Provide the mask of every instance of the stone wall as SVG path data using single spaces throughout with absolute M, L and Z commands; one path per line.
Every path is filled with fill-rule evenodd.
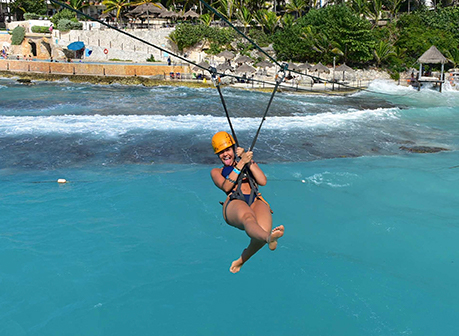
M 85 59 L 89 61 L 109 61 L 110 59 L 127 60 L 140 63 L 144 63 L 152 54 L 157 61 L 166 62 L 169 55 L 155 48 L 133 38 L 111 29 L 102 29 L 98 30 L 78 30 L 67 32 L 53 31 L 52 38 L 54 47 L 61 50 L 67 47 L 71 43 L 77 41 L 81 41 L 85 43 L 86 49 L 91 50 L 91 55 L 84 55 Z M 167 50 L 175 51 L 167 37 L 175 28 L 162 28 L 154 30 L 126 30 L 126 32 L 135 36 L 140 39 L 145 40 L 152 44 Z M 52 55 L 58 57 L 60 55 Z
M 30 72 L 50 74 L 86 75 L 103 76 L 161 76 L 168 77 L 170 72 L 185 74 L 190 73 L 190 68 L 186 66 L 149 65 L 131 64 L 101 64 L 57 62 L 50 62 L 15 60 L 0 60 L 0 71 L 21 72 Z

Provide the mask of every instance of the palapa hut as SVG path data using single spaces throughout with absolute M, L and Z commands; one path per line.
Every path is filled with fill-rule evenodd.
M 420 64 L 420 68 L 419 73 L 421 77 L 422 75 L 422 65 L 425 64 L 441 64 L 441 75 L 440 79 L 444 78 L 443 77 L 444 69 L 444 64 L 448 62 L 448 60 L 435 46 L 431 46 L 421 57 L 419 57 L 418 61 Z
M 418 60 L 420 64 L 419 75 L 418 79 L 419 83 L 426 82 L 435 82 L 440 84 L 440 93 L 442 88 L 444 69 L 444 64 L 448 62 L 448 60 L 435 46 L 431 46 Z M 439 79 L 434 78 L 432 77 L 422 76 L 422 64 L 441 64 L 441 74 Z M 420 89 L 421 85 L 419 85 L 418 90 Z
M 318 63 L 311 68 L 311 71 L 317 71 L 320 75 L 320 72 L 324 72 L 329 73 L 330 71 L 330 69 L 322 64 L 320 61 L 319 63 Z
M 339 71 L 341 72 L 342 70 L 343 74 L 343 79 L 342 79 L 344 82 L 345 78 L 345 72 L 352 72 L 355 71 L 344 63 L 343 64 L 335 68 L 335 71 Z

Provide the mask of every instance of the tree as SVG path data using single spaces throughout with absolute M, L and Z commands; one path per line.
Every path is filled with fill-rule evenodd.
M 69 0 L 68 3 L 69 6 L 77 10 L 80 10 L 85 7 L 89 6 L 90 5 L 83 0 Z
M 287 12 L 296 14 L 296 17 L 301 17 L 303 13 L 306 8 L 307 4 L 305 0 L 291 0 L 286 6 Z
M 220 5 L 218 9 L 218 12 L 223 16 L 230 22 L 231 22 L 235 12 L 236 8 L 234 1 L 235 0 L 220 0 Z
M 207 26 L 210 26 L 211 22 L 212 23 L 214 16 L 213 14 L 207 13 L 200 16 L 200 22 Z
M 253 16 L 251 12 L 247 8 L 243 7 L 240 7 L 236 12 L 236 16 L 237 18 L 241 23 L 244 27 L 244 33 L 247 33 L 247 29 L 251 24 L 253 20 Z
M 392 45 L 389 43 L 385 41 L 380 41 L 376 46 L 376 47 L 373 52 L 374 55 L 377 62 L 377 65 L 380 66 L 383 62 L 388 60 L 390 57 L 395 55 L 394 49 Z
M 344 56 L 344 52 L 341 50 L 342 46 L 336 41 L 329 39 L 326 34 L 318 31 L 311 26 L 307 26 L 303 33 L 302 37 L 312 42 L 312 47 L 315 51 L 321 55 L 322 61 L 328 63 L 332 60 L 334 55 L 340 56 Z
M 256 21 L 260 24 L 264 32 L 266 32 L 272 34 L 274 33 L 280 22 L 280 16 L 277 16 L 276 13 L 265 10 L 260 10 L 255 13 L 254 17 Z
M 131 0 L 103 0 L 102 3 L 107 7 L 104 11 L 105 14 L 114 10 L 116 11 L 116 16 L 117 20 L 118 20 L 120 16 L 124 11 L 128 7 L 134 5 L 129 1 Z
M 47 9 L 45 0 L 16 0 L 14 1 L 10 1 L 9 5 L 11 12 L 15 13 L 18 19 L 18 20 L 22 20 L 24 13 L 34 13 L 43 15 L 47 13 Z
M 454 69 L 455 68 L 459 65 L 459 49 L 456 47 L 451 47 L 450 49 L 445 51 L 445 55 L 453 65 Z

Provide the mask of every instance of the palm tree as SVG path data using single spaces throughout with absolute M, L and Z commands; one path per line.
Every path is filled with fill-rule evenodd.
M 80 10 L 85 7 L 89 6 L 90 5 L 83 0 L 70 0 L 68 3 L 68 5 L 74 9 L 79 10 Z
M 204 25 L 209 26 L 210 26 L 211 22 L 213 21 L 214 15 L 209 13 L 207 13 L 200 16 L 200 20 Z
M 373 52 L 374 55 L 378 66 L 390 57 L 395 55 L 394 49 L 392 45 L 389 43 L 385 41 L 380 41 L 376 46 L 375 50 Z
M 364 16 L 368 11 L 368 1 L 366 0 L 352 0 L 350 6 L 357 15 Z
M 327 57 L 332 55 L 345 56 L 345 54 L 342 50 L 342 46 L 337 42 L 329 39 L 324 33 L 316 31 L 312 26 L 307 26 L 304 31 L 302 37 L 304 39 L 310 40 L 312 43 L 312 48 L 317 52 L 323 56 L 321 57 L 325 60 Z
M 371 19 L 373 19 L 374 23 L 373 26 L 376 26 L 379 19 L 381 19 L 382 15 L 382 7 L 383 5 L 382 0 L 371 0 L 369 6 L 368 14 Z
M 235 0 L 220 0 L 220 5 L 218 9 L 219 12 L 230 22 L 231 22 L 233 16 L 236 8 L 234 1 Z
M 286 6 L 287 12 L 292 13 L 296 13 L 297 16 L 295 17 L 301 17 L 304 10 L 306 9 L 307 5 L 307 4 L 305 0 L 291 0 Z
M 459 63 L 459 49 L 454 47 L 452 49 L 444 51 L 446 56 L 453 65 L 454 69 Z
M 106 6 L 106 8 L 103 13 L 107 13 L 111 11 L 116 10 L 116 19 L 118 20 L 123 11 L 128 7 L 134 5 L 128 0 L 102 0 L 102 4 Z
M 277 16 L 276 13 L 270 11 L 264 10 L 259 10 L 255 13 L 254 18 L 261 26 L 263 30 L 264 31 L 271 34 L 274 33 L 274 32 L 279 25 L 280 21 L 280 16 Z
M 253 20 L 253 16 L 249 9 L 248 9 L 245 7 L 240 7 L 236 12 L 236 16 L 237 18 L 241 23 L 244 27 L 244 33 L 248 32 L 247 31 L 247 27 L 250 26 Z

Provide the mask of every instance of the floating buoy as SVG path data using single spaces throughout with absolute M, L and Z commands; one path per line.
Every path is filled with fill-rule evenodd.
M 301 181 L 302 183 L 306 183 L 306 181 L 304 180 Z
M 59 183 L 63 183 L 61 184 L 66 183 L 67 183 L 66 179 L 58 179 L 57 182 Z

